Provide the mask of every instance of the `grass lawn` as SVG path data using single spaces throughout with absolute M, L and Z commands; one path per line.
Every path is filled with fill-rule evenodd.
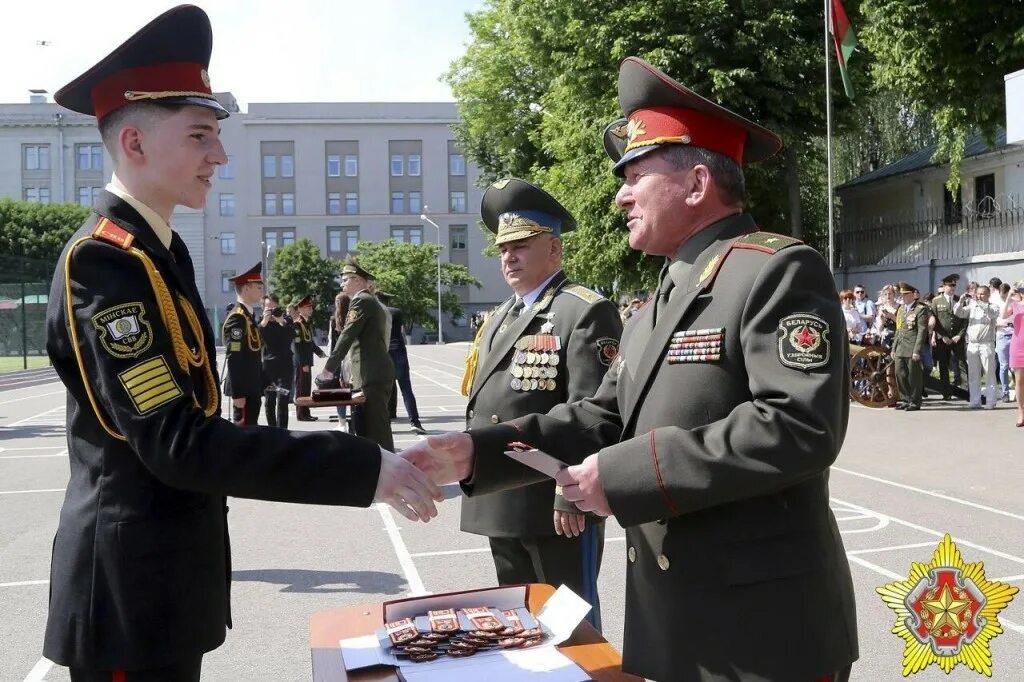
M 24 359 L 20 356 L 12 357 L 0 357 L 0 373 L 23 370 L 25 367 Z M 34 369 L 49 366 L 49 358 L 46 356 L 29 356 L 27 365 L 28 369 Z

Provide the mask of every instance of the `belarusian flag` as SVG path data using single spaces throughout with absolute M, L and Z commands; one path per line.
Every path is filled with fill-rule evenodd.
M 856 48 L 856 37 L 840 0 L 831 0 L 831 32 L 835 45 L 837 58 L 846 94 L 850 99 L 854 98 L 852 82 L 849 76 L 847 65 L 848 60 Z

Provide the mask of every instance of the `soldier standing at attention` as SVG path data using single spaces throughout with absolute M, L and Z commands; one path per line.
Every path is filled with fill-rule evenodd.
M 352 389 L 362 392 L 366 399 L 365 404 L 352 406 L 352 427 L 356 434 L 374 441 L 386 449 L 393 449 L 393 438 L 388 410 L 388 405 L 395 378 L 394 366 L 388 352 L 390 328 L 390 317 L 384 307 L 369 290 L 369 282 L 374 278 L 349 256 L 342 270 L 342 291 L 350 297 L 349 310 L 343 327 L 327 360 L 322 377 L 327 379 L 337 372 L 346 355 L 350 353 Z
M 289 412 L 294 375 L 292 343 L 293 339 L 293 323 L 280 305 L 279 299 L 275 293 L 264 297 L 262 315 L 260 326 L 264 342 L 263 351 L 263 367 L 264 379 L 267 384 L 265 391 L 267 425 L 288 428 Z
M 622 183 L 615 200 L 625 214 L 630 248 L 667 259 L 654 299 L 625 326 L 620 352 L 594 396 L 505 423 L 430 438 L 402 453 L 439 481 L 460 480 L 471 496 L 536 482 L 542 475 L 501 454 L 509 442 L 522 441 L 573 464 L 556 476 L 565 497 L 581 509 L 616 518 L 628 535 L 623 670 L 652 680 L 813 682 L 847 680 L 858 651 L 853 584 L 841 536 L 829 504 L 828 470 L 840 451 L 848 422 L 849 361 L 844 319 L 831 273 L 820 253 L 792 238 L 760 231 L 745 209 L 744 165 L 773 157 L 783 146 L 775 134 L 692 92 L 643 60 L 630 56 L 619 67 L 619 101 L 628 120 L 610 125 L 604 143 Z
M 222 334 L 226 358 L 226 375 L 224 383 L 224 394 L 232 398 L 232 420 L 238 424 L 253 425 L 258 423 L 261 402 L 266 384 L 263 375 L 261 358 L 262 336 L 254 319 L 253 306 L 261 300 L 263 294 L 262 263 L 257 263 L 252 269 L 231 279 L 236 291 L 237 303 L 223 323 Z
M 366 507 L 374 500 L 387 502 L 408 518 L 430 519 L 441 491 L 405 460 L 367 441 L 337 432 L 297 433 L 257 426 L 236 426 L 222 417 L 216 364 L 216 335 L 204 312 L 188 247 L 170 225 L 176 205 L 203 210 L 217 166 L 227 162 L 217 121 L 229 115 L 213 95 L 207 70 L 213 37 L 206 13 L 188 4 L 167 11 L 54 95 L 57 104 L 95 118 L 115 169 L 110 183 L 99 196 L 90 216 L 65 246 L 52 280 L 47 315 L 47 352 L 67 391 L 67 433 L 70 475 L 53 544 L 43 656 L 70 669 L 71 682 L 195 682 L 200 679 L 203 654 L 220 646 L 231 623 L 230 586 L 232 573 L 225 496 L 294 502 Z
M 313 355 L 322 358 L 327 356 L 314 341 L 311 318 L 313 309 L 312 296 L 307 296 L 294 303 L 296 315 L 293 319 L 293 325 L 294 337 L 293 341 L 295 370 L 294 393 L 295 397 L 311 395 L 312 385 L 312 375 Z M 317 421 L 317 417 L 311 415 L 309 408 L 296 406 L 296 417 L 298 421 Z
M 953 368 L 953 385 L 959 386 L 961 382 L 962 365 L 966 370 L 966 343 L 964 337 L 967 320 L 954 315 L 954 306 L 960 300 L 956 292 L 959 276 L 951 273 L 942 279 L 942 292 L 934 297 L 930 303 L 934 335 L 933 358 L 939 369 L 939 381 L 948 386 L 950 381 L 950 362 Z M 944 388 L 943 400 L 951 400 L 951 394 Z
M 403 402 L 407 412 L 412 430 L 416 434 L 423 435 L 427 433 L 421 424 L 416 399 L 411 385 L 409 362 L 406 345 L 403 313 L 400 309 L 391 305 L 393 296 L 386 292 L 377 291 L 376 296 L 388 313 L 391 322 L 390 329 L 388 351 L 396 371 L 396 382 L 401 391 Z M 389 417 L 395 419 L 397 410 L 397 390 L 393 387 L 389 405 Z
M 898 282 L 897 289 L 903 299 L 896 316 L 896 328 L 892 351 L 894 359 L 894 367 L 900 398 L 895 408 L 915 412 L 921 408 L 924 381 L 922 365 L 922 356 L 924 345 L 928 342 L 930 310 L 927 304 L 914 299 L 918 289 L 905 282 Z
M 575 220 L 558 201 L 540 188 L 513 177 L 493 184 L 484 193 L 480 212 L 484 223 L 496 235 L 495 244 L 499 248 L 501 272 L 514 293 L 478 330 L 462 385 L 468 387 L 467 427 L 471 429 L 507 421 L 592 395 L 617 354 L 622 324 L 615 305 L 597 293 L 569 281 L 562 269 L 562 235 L 576 228 Z M 461 530 L 487 536 L 500 585 L 535 582 L 567 585 L 594 606 L 588 617 L 595 627 L 601 627 L 597 581 L 604 545 L 604 519 L 584 514 L 562 496 L 551 479 L 521 488 L 463 499 L 461 514 Z

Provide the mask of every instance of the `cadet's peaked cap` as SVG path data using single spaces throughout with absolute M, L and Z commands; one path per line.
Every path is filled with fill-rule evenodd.
M 313 305 L 313 301 L 311 296 L 308 295 L 294 302 L 293 304 L 296 308 Z
M 618 88 L 620 106 L 628 119 L 625 131 L 613 124 L 605 131 L 605 147 L 614 162 L 613 172 L 621 177 L 629 162 L 665 144 L 692 145 L 725 155 L 741 165 L 770 158 L 783 148 L 780 138 L 770 131 L 691 91 L 642 59 L 628 56 L 620 65 Z M 617 160 L 614 152 L 619 144 L 608 140 L 609 136 L 624 136 L 625 144 Z
M 341 271 L 343 275 L 348 274 L 354 274 L 369 280 L 374 279 L 372 275 L 360 266 L 357 260 L 351 256 L 347 256 L 343 267 Z
M 493 183 L 484 193 L 481 203 L 481 216 L 488 229 L 496 234 L 495 245 L 532 237 L 541 234 L 551 234 L 557 237 L 576 228 L 576 222 L 572 215 L 552 196 L 540 188 L 526 181 L 516 178 L 507 178 Z
M 946 276 L 941 280 L 943 284 L 949 284 L 956 285 L 960 279 L 959 275 L 954 273 Z
M 212 31 L 208 15 L 201 9 L 191 5 L 182 5 L 167 11 L 149 23 L 94 66 L 55 93 L 54 99 L 57 103 L 73 111 L 94 116 L 99 120 L 114 111 L 135 102 L 147 102 L 170 105 L 195 105 L 212 109 L 220 120 L 230 115 L 213 95 L 207 70 L 212 49 Z
M 917 291 L 915 287 L 910 284 L 906 282 L 899 281 L 896 286 L 900 293 L 913 293 Z
M 242 285 L 250 283 L 262 283 L 262 262 L 258 262 L 251 268 L 247 271 L 228 280 L 237 285 Z

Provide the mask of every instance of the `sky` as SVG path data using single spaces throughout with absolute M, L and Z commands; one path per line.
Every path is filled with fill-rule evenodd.
M 214 91 L 232 91 L 244 110 L 250 102 L 380 101 L 453 101 L 449 86 L 438 79 L 464 51 L 469 35 L 464 13 L 482 8 L 485 0 L 206 0 L 197 2 L 210 15 L 214 39 L 209 73 Z M 98 61 L 153 18 L 179 3 L 171 0 L 45 0 L 41 2 L 5 2 L 0 31 L 0 103 L 28 103 L 29 89 L 46 89 L 51 94 Z

